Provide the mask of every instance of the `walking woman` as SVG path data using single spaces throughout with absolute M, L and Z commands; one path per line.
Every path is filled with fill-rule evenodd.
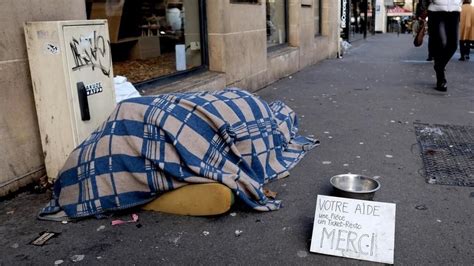
M 461 55 L 459 59 L 461 61 L 469 60 L 470 58 L 469 53 L 470 55 L 470 49 L 471 41 L 474 40 L 474 36 L 471 34 L 474 29 L 474 25 L 472 25 L 473 8 L 471 6 L 471 0 L 464 0 L 461 11 L 460 28 L 460 39 L 459 43 L 460 47 L 460 53 Z
M 445 67 L 456 51 L 458 42 L 459 30 L 459 23 L 462 0 L 421 0 L 423 13 L 428 14 L 428 25 L 429 41 L 428 45 L 429 53 L 434 59 L 434 68 L 436 75 L 436 85 L 435 89 L 439 91 L 447 91 L 447 82 L 445 72 Z

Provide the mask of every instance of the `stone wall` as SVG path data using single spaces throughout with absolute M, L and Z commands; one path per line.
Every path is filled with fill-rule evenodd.
M 228 1 L 216 0 L 208 0 L 207 14 L 208 20 L 210 70 L 225 73 L 228 86 L 236 86 L 252 90 L 257 90 L 281 78 L 322 60 L 336 56 L 337 52 L 339 36 L 339 1 L 322 0 L 322 33 L 316 37 L 314 23 L 314 11 L 313 0 L 289 0 L 288 11 L 289 26 L 288 39 L 288 47 L 286 47 L 268 52 L 266 41 L 266 16 L 265 1 L 261 0 L 261 4 L 232 4 Z
M 24 22 L 31 21 L 64 20 L 85 19 L 85 0 L 1 0 L 0 5 L 0 46 L 0 150 L 0 197 L 19 187 L 44 174 L 43 157 L 36 115 L 34 98 L 28 64 L 23 27 Z

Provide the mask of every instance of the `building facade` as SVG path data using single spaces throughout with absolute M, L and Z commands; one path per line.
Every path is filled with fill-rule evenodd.
M 108 20 L 114 74 L 127 77 L 145 95 L 182 91 L 216 90 L 234 86 L 253 91 L 257 90 L 301 69 L 325 59 L 336 57 L 339 47 L 341 1 L 324 0 L 124 0 L 5 0 L 0 3 L 1 22 L 0 41 L 0 151 L 0 197 L 45 175 L 44 158 L 39 131 L 32 83 L 29 71 L 23 24 L 28 21 L 79 20 L 104 18 Z

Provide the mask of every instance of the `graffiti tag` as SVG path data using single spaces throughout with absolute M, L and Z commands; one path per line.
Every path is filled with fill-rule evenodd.
M 110 52 L 110 42 L 103 37 L 105 36 L 99 35 L 95 31 L 88 36 L 80 36 L 78 41 L 75 37 L 70 43 L 71 50 L 73 55 L 75 66 L 71 69 L 74 71 L 89 67 L 93 70 L 99 69 L 105 76 L 110 76 L 111 70 L 112 60 Z
M 49 43 L 47 43 L 46 45 L 45 43 L 45 47 L 46 51 L 53 55 L 59 54 L 59 47 L 53 44 Z

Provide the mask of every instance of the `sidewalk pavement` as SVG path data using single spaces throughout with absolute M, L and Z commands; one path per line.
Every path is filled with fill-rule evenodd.
M 369 265 L 374 263 L 317 254 L 309 252 L 317 194 L 331 195 L 330 176 L 349 172 L 379 177 L 382 186 L 375 196 L 376 201 L 396 203 L 395 264 L 473 265 L 474 257 L 474 187 L 433 185 L 425 182 L 422 163 L 412 123 L 419 122 L 433 124 L 474 125 L 474 62 L 459 62 L 457 53 L 447 67 L 448 91 L 444 93 L 433 90 L 435 79 L 431 62 L 425 61 L 427 54 L 426 44 L 420 48 L 413 48 L 411 35 L 385 34 L 370 36 L 367 40 L 356 42 L 342 59 L 330 59 L 287 77 L 257 92 L 265 101 L 282 100 L 295 110 L 300 119 L 300 132 L 304 135 L 313 135 L 321 140 L 321 145 L 313 150 L 291 172 L 290 177 L 270 183 L 268 188 L 278 193 L 278 198 L 283 200 L 284 208 L 275 212 L 261 213 L 236 206 L 228 214 L 210 218 L 177 216 L 150 212 L 138 212 L 140 227 L 133 223 L 117 226 L 110 226 L 111 219 L 88 219 L 75 223 L 62 224 L 35 220 L 35 216 L 39 209 L 47 203 L 47 195 L 23 193 L 13 199 L 0 203 L 0 265 L 35 264 L 52 264 L 59 259 L 70 265 L 73 255 L 85 255 L 81 263 L 96 264 L 223 264 L 346 265 L 358 264 Z M 43 231 L 52 231 L 62 233 L 40 247 L 27 244 Z M 131 213 L 125 213 L 118 218 L 128 219 Z

